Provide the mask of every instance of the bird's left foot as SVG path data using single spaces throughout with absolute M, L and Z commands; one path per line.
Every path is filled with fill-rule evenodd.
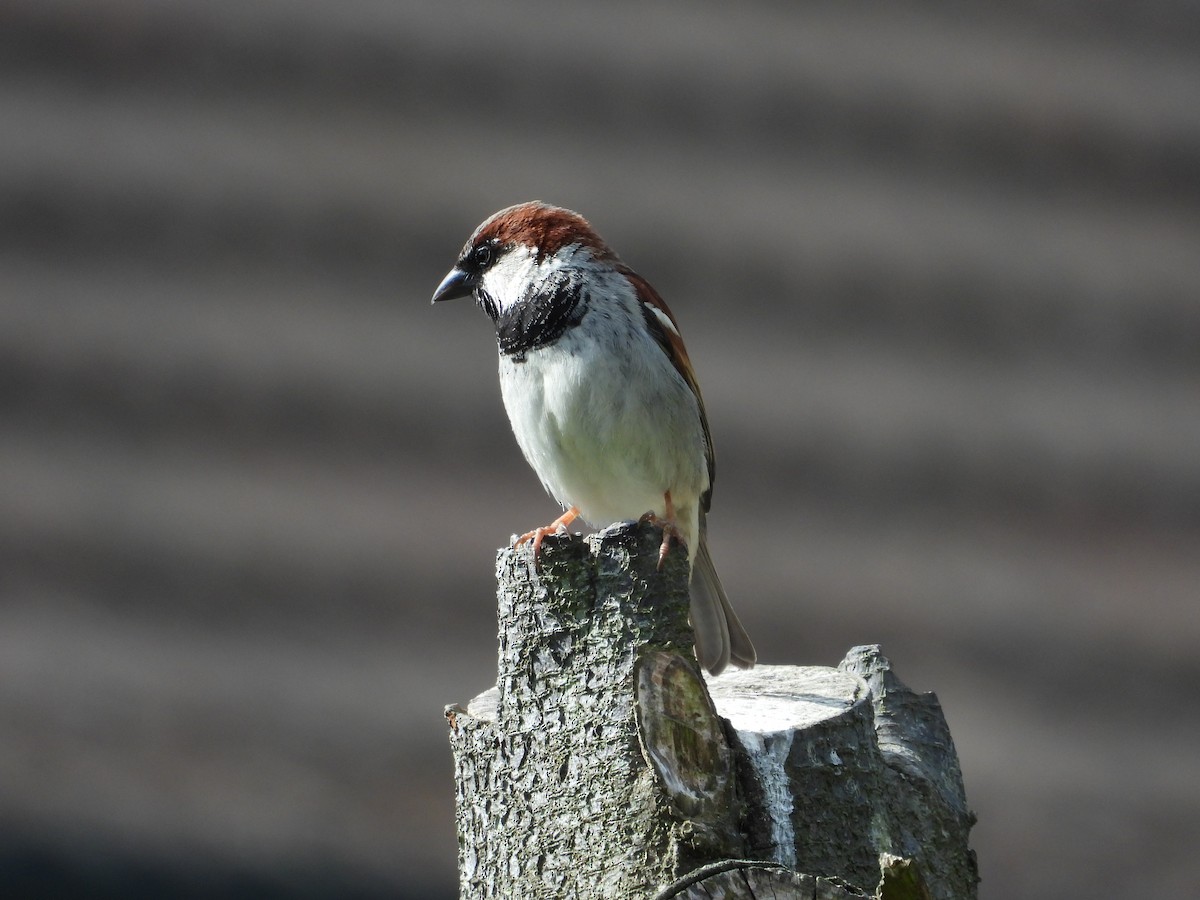
M 663 536 L 659 551 L 658 570 L 662 569 L 669 552 L 672 538 L 676 538 L 681 545 L 685 542 L 676 522 L 674 506 L 669 491 L 664 494 L 665 510 L 665 516 L 660 517 L 654 511 L 649 511 L 640 518 L 638 522 L 647 522 L 662 527 Z

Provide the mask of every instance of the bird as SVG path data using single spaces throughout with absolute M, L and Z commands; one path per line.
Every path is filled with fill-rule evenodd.
M 519 448 L 547 491 L 565 511 L 556 520 L 517 537 L 514 546 L 532 541 L 535 561 L 545 536 L 563 531 L 580 516 L 595 528 L 621 521 L 648 519 L 661 525 L 660 568 L 675 538 L 687 548 L 690 564 L 689 607 L 697 660 L 713 676 L 730 665 L 751 669 L 757 660 L 754 646 L 730 604 L 707 547 L 706 524 L 715 473 L 713 447 L 699 385 L 675 317 L 652 285 L 626 265 L 579 213 L 534 200 L 497 211 L 478 226 L 433 294 L 432 303 L 472 296 L 496 327 L 501 395 Z

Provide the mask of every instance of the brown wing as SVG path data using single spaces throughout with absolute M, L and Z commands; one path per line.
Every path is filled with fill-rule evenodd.
M 701 498 L 701 506 L 704 513 L 709 510 L 713 485 L 715 481 L 715 460 L 710 432 L 702 396 L 689 356 L 683 342 L 675 319 L 669 308 L 652 286 L 643 277 L 622 265 L 619 270 L 632 282 L 642 306 L 643 315 L 649 330 L 696 397 L 705 441 L 705 453 L 709 477 L 709 488 Z

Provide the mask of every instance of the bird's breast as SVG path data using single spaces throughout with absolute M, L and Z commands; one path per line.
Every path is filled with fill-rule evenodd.
M 635 335 L 619 335 L 613 329 L 576 327 L 565 330 L 554 342 L 528 349 L 521 357 L 500 354 L 500 379 L 503 398 L 519 447 L 547 489 L 561 504 L 577 506 L 587 520 L 596 526 L 639 516 L 650 509 L 662 513 L 664 492 L 684 502 L 699 497 L 709 486 L 703 429 L 695 396 L 660 348 L 648 340 L 641 344 Z

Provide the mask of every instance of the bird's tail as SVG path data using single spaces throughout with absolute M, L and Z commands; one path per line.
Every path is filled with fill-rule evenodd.
M 705 538 L 701 536 L 699 549 L 694 558 L 690 594 L 690 616 L 695 635 L 696 655 L 702 666 L 713 675 L 719 674 L 731 662 L 738 668 L 752 668 L 756 661 L 756 652 L 750 639 L 731 606 L 711 559 Z

